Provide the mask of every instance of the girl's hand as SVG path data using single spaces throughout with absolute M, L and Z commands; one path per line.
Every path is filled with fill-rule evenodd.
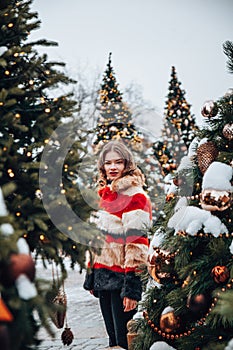
M 124 312 L 128 312 L 135 309 L 136 308 L 138 303 L 137 302 L 136 300 L 131 299 L 127 297 L 124 297 L 123 301 L 124 311 Z

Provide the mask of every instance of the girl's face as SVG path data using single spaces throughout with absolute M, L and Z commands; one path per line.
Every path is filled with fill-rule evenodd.
M 124 161 L 118 153 L 114 151 L 108 151 L 110 152 L 106 153 L 104 165 L 104 169 L 108 180 L 114 180 L 120 178 L 123 174 L 125 167 Z

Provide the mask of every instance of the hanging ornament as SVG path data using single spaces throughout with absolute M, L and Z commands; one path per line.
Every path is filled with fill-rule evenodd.
M 63 281 L 61 286 L 58 291 L 57 295 L 53 298 L 51 302 L 55 306 L 55 310 L 51 315 L 51 319 L 57 328 L 63 328 L 66 315 L 67 307 L 67 297 L 65 291 L 64 285 L 64 281 Z M 54 265 L 52 262 L 52 268 L 53 288 L 55 289 L 59 286 L 60 282 L 59 274 L 57 265 L 56 265 L 54 270 Z
M 212 100 L 208 100 L 210 101 L 206 101 L 203 106 L 201 110 L 201 113 L 203 117 L 206 117 L 211 118 L 217 115 L 218 111 L 218 107 L 216 103 Z
M 211 275 L 216 283 L 222 283 L 226 282 L 229 278 L 230 275 L 229 272 L 228 268 L 225 266 L 216 266 L 212 269 L 211 274 Z
M 57 295 L 56 296 L 53 300 L 52 303 L 56 306 L 56 310 L 51 316 L 51 318 L 56 327 L 59 329 L 63 328 L 66 315 L 67 303 L 67 299 L 66 294 L 64 290 L 64 288 L 60 288 Z
M 162 331 L 163 332 L 169 333 L 174 332 L 178 329 L 180 328 L 180 318 L 174 314 L 174 309 L 170 307 L 166 307 L 168 308 L 165 308 L 160 318 L 160 328 Z
M 72 342 L 74 337 L 72 332 L 70 328 L 66 325 L 66 327 L 63 331 L 61 335 L 61 339 L 64 345 L 70 345 Z
M 218 154 L 218 150 L 214 143 L 212 141 L 208 141 L 208 142 L 202 144 L 198 147 L 197 152 L 197 156 L 198 166 L 202 174 L 204 174 L 207 169 L 212 162 L 217 158 Z
M 17 254 L 13 253 L 15 254 L 11 254 L 9 264 L 4 268 L 3 269 L 1 273 L 1 280 L 4 285 L 8 286 L 12 285 L 19 276 L 20 274 L 24 274 L 31 280 L 29 281 L 33 281 L 35 277 L 35 263 L 31 256 L 27 254 Z
M 193 313 L 198 314 L 202 313 L 201 314 L 206 312 L 208 308 L 208 299 L 204 294 L 200 294 L 193 296 L 190 293 L 187 299 L 187 306 Z
M 229 124 L 231 123 L 229 123 L 225 125 L 222 132 L 224 137 L 228 140 L 231 141 L 233 138 L 233 123 Z
M 213 211 L 223 211 L 227 209 L 231 206 L 232 200 L 232 196 L 231 192 L 227 191 L 223 191 L 211 189 L 206 189 L 201 192 L 200 198 L 200 202 L 201 206 L 204 210 Z

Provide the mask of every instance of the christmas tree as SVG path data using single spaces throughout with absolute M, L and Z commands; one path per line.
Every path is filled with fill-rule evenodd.
M 119 90 L 115 75 L 111 61 L 111 54 L 110 52 L 107 67 L 104 73 L 103 80 L 99 93 L 100 106 L 99 107 L 99 116 L 95 130 L 95 138 L 93 142 L 93 146 L 95 153 L 99 151 L 103 144 L 108 141 L 114 139 L 122 139 L 132 148 L 138 151 L 142 150 L 142 136 L 138 130 L 137 131 L 132 121 L 132 114 L 125 102 L 123 102 L 122 94 Z
M 93 143 L 93 149 L 95 154 L 98 154 L 104 143 L 110 140 L 115 139 L 123 141 L 131 150 L 138 165 L 145 175 L 147 190 L 153 204 L 153 218 L 156 219 L 161 206 L 157 202 L 160 193 L 163 193 L 163 188 L 161 184 L 161 176 L 159 167 L 157 162 L 153 155 L 151 135 L 144 130 L 142 131 L 135 125 L 133 116 L 127 104 L 123 100 L 123 95 L 120 91 L 116 79 L 111 60 L 111 54 L 110 52 L 107 67 L 104 73 L 103 80 L 99 94 L 100 105 L 99 110 L 99 116 L 95 130 L 94 128 L 95 136 Z
M 189 147 L 188 154 L 183 157 L 176 174 L 177 180 L 173 196 L 168 199 L 164 210 L 166 217 L 158 220 L 148 256 L 150 278 L 142 305 L 143 317 L 134 323 L 134 329 L 138 330 L 133 346 L 133 350 L 169 350 L 173 349 L 182 350 L 215 350 L 232 349 L 233 325 L 233 259 L 233 223 L 232 185 L 233 173 L 233 92 L 230 88 L 223 97 L 216 101 L 209 101 L 202 107 L 202 114 L 206 122 Z M 229 59 L 228 66 L 233 74 L 233 46 L 232 42 L 225 42 L 224 51 Z
M 169 90 L 166 101 L 164 121 L 161 138 L 153 144 L 154 153 L 160 164 L 164 175 L 166 175 L 174 172 L 183 156 L 187 153 L 187 149 L 194 137 L 197 126 L 193 115 L 191 114 L 190 109 L 191 105 L 187 103 L 185 96 L 185 91 L 181 87 L 181 83 L 178 81 L 176 71 L 174 66 L 172 66 L 171 77 L 169 84 Z
M 63 279 L 67 275 L 63 261 L 65 254 L 69 256 L 72 265 L 78 262 L 84 268 L 85 254 L 94 229 L 86 221 L 92 208 L 86 202 L 88 196 L 79 173 L 79 166 L 87 150 L 85 144 L 85 135 L 79 131 L 83 121 L 75 119 L 76 103 L 68 93 L 59 95 L 52 92 L 60 86 L 75 83 L 61 71 L 65 64 L 58 62 L 49 62 L 46 54 L 39 55 L 36 46 L 48 46 L 56 44 L 43 40 L 29 42 L 30 32 L 40 27 L 37 13 L 31 12 L 30 8 L 32 1 L 3 0 L 0 5 L 0 156 L 0 185 L 3 190 L 5 207 L 1 223 L 8 226 L 1 227 L 0 236 L 1 240 L 0 251 L 0 289 L 4 302 L 12 315 L 11 323 L 4 323 L 3 337 L 8 333 L 11 340 L 10 350 L 27 349 L 29 345 L 37 344 L 36 334 L 40 325 L 48 327 L 48 315 L 52 313 L 47 308 L 50 304 L 48 294 L 52 286 L 37 280 L 30 296 L 26 294 L 29 283 L 34 283 L 34 262 L 28 257 L 26 267 L 22 266 L 24 260 L 13 256 L 21 254 L 21 248 L 16 245 L 23 240 L 29 252 L 33 252 L 34 257 L 42 257 L 45 266 L 52 261 L 61 268 Z M 29 268 L 29 279 L 18 288 L 19 271 L 28 273 Z M 39 321 L 35 317 L 36 310 L 39 315 Z

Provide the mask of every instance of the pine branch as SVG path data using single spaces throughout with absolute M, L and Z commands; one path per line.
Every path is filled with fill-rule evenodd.
M 227 67 L 230 73 L 233 73 L 233 42 L 229 41 L 226 41 L 223 45 L 223 47 L 224 55 L 225 53 L 228 58 L 227 65 Z

